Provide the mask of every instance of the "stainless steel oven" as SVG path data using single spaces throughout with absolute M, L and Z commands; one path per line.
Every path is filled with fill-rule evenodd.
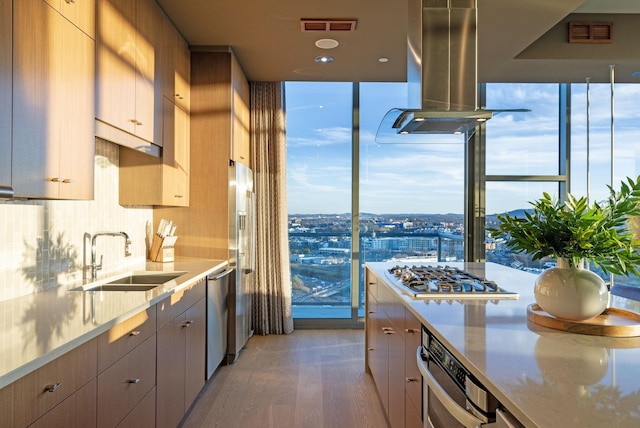
M 423 326 L 422 337 L 422 346 L 417 349 L 417 363 L 423 378 L 423 419 L 425 428 L 491 427 L 506 426 L 496 422 L 496 414 L 499 404 L 496 398 L 444 347 L 442 343 Z

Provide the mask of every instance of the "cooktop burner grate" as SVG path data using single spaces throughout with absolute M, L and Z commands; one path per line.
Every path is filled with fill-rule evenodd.
M 398 265 L 388 270 L 391 278 L 406 289 L 415 297 L 442 298 L 485 298 L 489 299 L 502 298 L 510 298 L 514 299 L 518 297 L 517 293 L 508 292 L 500 287 L 495 282 L 469 272 L 464 271 L 452 266 L 402 266 Z

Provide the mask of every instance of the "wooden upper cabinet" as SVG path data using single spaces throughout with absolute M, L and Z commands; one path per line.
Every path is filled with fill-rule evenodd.
M 175 103 L 187 112 L 190 111 L 190 65 L 191 67 L 190 51 L 186 42 L 179 36 L 176 39 L 176 66 L 174 72 L 175 89 L 174 96 Z
M 12 0 L 0 0 L 0 196 L 11 196 L 12 192 L 12 181 L 11 172 L 12 150 L 11 114 L 12 104 Z
M 120 149 L 120 182 L 126 182 L 128 186 L 120 186 L 119 195 L 121 205 L 189 206 L 190 141 L 189 132 L 189 114 L 164 96 L 163 128 L 163 144 L 162 155 L 159 159 L 132 149 L 124 148 Z
M 40 0 L 14 2 L 13 87 L 13 104 L 12 179 L 15 196 L 39 198 L 66 199 L 93 199 L 93 174 L 95 147 L 93 122 L 95 89 L 94 84 L 95 42 L 49 5 Z
M 163 20 L 162 39 L 162 56 L 159 60 L 162 64 L 162 75 L 160 79 L 162 82 L 162 95 L 172 101 L 186 111 L 190 112 L 190 51 L 186 42 L 180 35 L 174 27 L 172 23 L 167 18 Z
M 250 167 L 250 118 L 249 114 L 250 108 L 250 91 L 248 82 L 235 57 L 233 55 L 231 65 L 232 69 L 231 96 L 232 108 L 231 112 L 232 116 L 232 137 L 231 141 L 232 147 L 231 151 L 233 160 L 244 164 Z
M 160 34 L 161 16 L 157 5 L 151 0 L 97 0 L 97 91 L 96 118 L 105 123 L 149 142 L 154 142 L 154 118 L 154 98 L 155 54 L 156 34 Z M 102 136 L 102 127 L 97 127 L 98 135 Z

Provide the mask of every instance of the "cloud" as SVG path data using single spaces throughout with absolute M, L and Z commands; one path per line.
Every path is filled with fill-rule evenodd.
M 288 149 L 292 149 L 310 147 L 319 147 L 348 144 L 350 146 L 352 142 L 351 129 L 344 127 L 331 127 L 329 128 L 320 128 L 309 130 L 307 135 L 301 136 L 295 136 L 287 134 L 286 143 Z

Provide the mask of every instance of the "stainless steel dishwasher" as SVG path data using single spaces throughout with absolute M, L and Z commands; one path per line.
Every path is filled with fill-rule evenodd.
M 227 352 L 228 299 L 229 289 L 229 276 L 235 269 L 228 269 L 211 275 L 207 279 L 207 357 L 206 380 L 210 379 L 213 374 L 224 358 Z

